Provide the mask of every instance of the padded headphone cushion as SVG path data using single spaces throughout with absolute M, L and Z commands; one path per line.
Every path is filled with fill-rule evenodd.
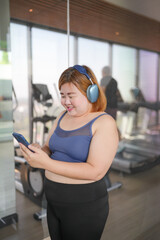
M 99 90 L 97 85 L 95 84 L 91 85 L 87 88 L 87 97 L 90 102 L 93 103 L 97 101 L 99 94 Z

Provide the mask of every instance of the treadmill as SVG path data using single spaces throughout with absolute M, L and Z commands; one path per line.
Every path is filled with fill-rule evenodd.
M 125 140 L 120 142 L 118 150 L 111 166 L 111 169 L 130 174 L 133 173 L 140 172 L 155 166 L 160 163 L 160 151 L 159 147 L 140 139 L 137 139 L 133 140 Z
M 157 115 L 157 120 L 158 118 L 158 113 L 160 109 L 160 101 L 156 101 L 152 102 L 146 101 L 146 100 L 142 92 L 139 88 L 135 87 L 137 88 L 133 88 L 130 90 L 133 97 L 136 103 L 138 108 L 140 108 L 140 107 L 148 109 L 152 111 L 155 111 Z
M 119 145 L 118 150 L 111 166 L 111 169 L 121 171 L 119 172 L 129 173 L 129 174 L 138 172 L 143 171 L 152 167 L 160 163 L 160 150 L 159 146 L 160 140 L 158 141 L 157 142 L 156 137 L 152 136 L 152 137 L 146 134 L 145 136 L 144 134 L 144 139 L 138 139 L 138 137 L 133 135 L 132 140 L 128 139 L 123 139 L 125 140 L 120 141 Z M 136 113 L 138 112 L 139 107 L 143 107 L 157 111 L 160 109 L 160 104 L 159 102 L 153 103 L 146 102 L 142 93 L 138 88 L 134 88 L 136 89 L 131 89 L 131 91 L 134 97 L 135 101 L 135 103 L 127 104 L 123 102 L 119 103 L 118 107 L 120 112 L 121 111 L 125 112 L 129 111 L 132 111 Z

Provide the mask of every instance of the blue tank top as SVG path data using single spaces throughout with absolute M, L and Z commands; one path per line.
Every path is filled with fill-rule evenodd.
M 51 152 L 51 156 L 50 157 L 55 160 L 63 161 L 68 162 L 86 162 L 88 155 L 89 151 L 90 143 L 92 139 L 92 125 L 96 119 L 103 115 L 107 115 L 104 113 L 98 116 L 83 126 L 77 129 L 68 131 L 69 130 L 64 130 L 60 128 L 60 122 L 63 117 L 66 113 L 66 111 L 60 118 L 58 122 L 57 126 L 49 141 L 49 147 Z

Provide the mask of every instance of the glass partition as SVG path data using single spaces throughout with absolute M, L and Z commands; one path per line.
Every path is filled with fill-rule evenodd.
M 139 53 L 140 58 L 139 76 L 139 87 L 141 90 L 146 100 L 146 101 L 150 101 L 152 102 L 157 100 L 157 85 L 158 67 L 158 54 L 156 53 L 151 52 L 142 50 L 140 50 L 140 55 Z
M 110 64 L 109 61 L 109 45 L 108 43 L 95 40 L 86 39 L 86 38 L 79 37 L 78 40 L 78 64 L 82 65 L 86 65 L 92 69 L 96 76 L 99 83 L 102 76 L 102 68 L 105 66 Z
M 18 220 L 16 209 L 15 183 L 14 180 L 14 153 L 12 131 L 13 133 L 13 124 L 12 103 L 12 81 L 11 66 L 11 62 L 9 56 L 11 54 L 10 49 L 10 29 L 9 25 L 10 21 L 9 8 L 9 0 L 1 0 L 0 3 L 0 228 L 4 227 Z
M 55 86 L 58 91 L 58 81 L 61 74 L 68 66 L 68 59 L 67 42 L 67 38 L 66 34 L 56 32 L 48 30 L 40 29 L 36 28 L 32 28 L 32 46 L 33 78 L 33 83 L 43 83 L 47 85 L 51 94 L 53 94 L 53 97 L 56 101 L 57 97 L 57 94 L 55 90 Z M 70 37 L 70 65 L 71 67 L 74 63 L 74 54 L 73 49 L 74 44 L 73 43 L 74 39 L 71 35 Z
M 33 101 L 33 118 L 34 122 L 33 131 L 33 138 L 39 143 L 43 144 L 45 136 L 44 135 L 44 123 L 42 119 L 44 115 L 51 116 L 56 116 L 62 111 L 62 107 L 60 103 L 60 96 L 58 86 L 58 81 L 62 72 L 68 67 L 68 60 L 67 35 L 63 33 L 60 33 L 49 30 L 41 29 L 33 27 L 32 30 L 32 64 L 33 80 L 33 84 L 44 84 L 43 89 L 45 88 L 52 97 L 52 100 L 50 97 L 50 103 L 46 101 L 46 103 L 43 102 Z M 73 50 L 74 44 L 74 40 L 73 36 L 70 36 L 70 66 L 73 66 L 74 54 Z M 45 127 L 47 132 L 48 132 L 52 124 L 52 120 L 45 123 Z M 36 123 L 36 116 L 41 118 Z M 35 99 L 35 91 L 34 93 L 33 99 Z
M 130 102 L 133 100 L 130 91 L 130 89 L 136 86 L 136 49 L 128 47 L 118 45 L 114 44 L 113 47 L 113 64 L 112 73 L 113 77 L 117 80 L 119 89 L 124 101 Z
M 145 100 L 149 102 L 153 102 L 157 101 L 157 90 L 158 84 L 157 86 L 158 76 L 158 54 L 152 52 L 141 50 L 139 55 L 140 59 L 139 58 L 140 63 L 139 68 L 139 87 L 142 92 L 143 95 Z M 157 118 L 158 112 L 154 111 L 156 110 L 147 109 L 146 107 L 145 112 L 146 116 L 148 116 L 148 125 L 153 125 L 157 124 Z
M 29 138 L 29 120 L 28 111 L 29 113 L 28 96 L 29 92 L 28 87 L 28 55 L 27 50 L 28 52 L 27 43 L 27 26 L 19 24 L 13 23 L 11 23 L 11 40 L 12 56 L 11 54 L 12 62 L 12 66 L 13 86 L 15 94 L 14 99 L 14 104 L 15 106 L 13 114 L 14 120 L 14 130 L 17 132 L 21 132 L 28 140 Z

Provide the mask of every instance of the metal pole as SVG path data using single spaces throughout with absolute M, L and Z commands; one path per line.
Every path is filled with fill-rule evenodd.
M 139 49 L 136 49 L 136 74 L 135 85 L 138 89 L 139 85 L 139 71 L 140 67 L 139 69 L 140 65 L 139 67 L 140 63 L 140 54 Z M 135 122 L 135 127 L 137 130 L 138 124 L 138 113 L 136 113 Z
M 158 58 L 157 69 L 157 102 L 159 102 L 159 100 L 160 92 L 159 94 L 160 88 L 159 90 L 160 86 L 160 82 L 159 84 L 160 76 L 160 54 L 158 54 Z M 156 120 L 156 125 L 159 125 L 159 111 L 157 111 Z
M 138 87 L 139 87 L 139 71 L 140 67 L 139 69 L 140 65 L 140 56 L 138 48 L 136 51 L 136 81 L 135 86 Z
M 109 43 L 109 59 L 110 73 L 112 77 L 113 71 L 113 44 L 111 43 Z
M 74 64 L 78 64 L 78 38 L 76 35 L 74 38 Z
M 67 32 L 68 46 L 68 68 L 70 64 L 70 12 L 69 9 L 70 11 L 69 7 L 70 9 L 69 0 L 67 0 Z
M 28 86 L 29 102 L 29 134 L 30 142 L 34 141 L 33 140 L 33 107 L 32 90 L 32 43 L 31 28 L 29 25 L 27 28 L 27 41 L 28 45 L 27 43 L 28 49 Z

